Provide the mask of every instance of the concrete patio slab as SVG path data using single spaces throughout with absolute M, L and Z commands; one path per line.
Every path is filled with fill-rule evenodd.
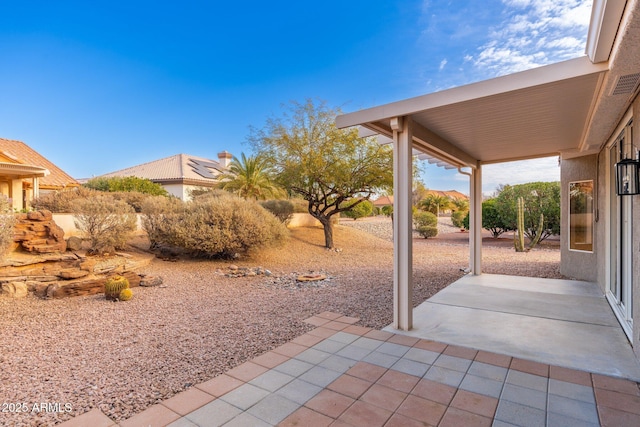
M 387 326 L 385 331 L 493 352 L 552 365 L 640 381 L 640 366 L 629 343 L 606 300 L 596 284 L 588 282 L 482 274 L 478 276 L 468 275 L 449 286 L 414 309 L 414 328 L 410 331 L 399 331 Z

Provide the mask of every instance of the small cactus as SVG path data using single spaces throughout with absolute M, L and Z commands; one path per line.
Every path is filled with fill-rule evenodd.
M 116 275 L 108 279 L 105 283 L 105 296 L 107 300 L 118 300 L 122 291 L 129 288 L 129 280 L 125 277 Z
M 127 288 L 124 288 L 120 293 L 118 299 L 121 301 L 128 301 L 133 297 L 133 293 L 131 289 Z

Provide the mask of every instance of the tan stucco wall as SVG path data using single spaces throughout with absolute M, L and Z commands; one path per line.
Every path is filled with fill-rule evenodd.
M 593 253 L 569 250 L 569 196 L 568 191 L 570 182 L 592 180 L 596 180 L 596 155 L 562 160 L 561 169 L 561 263 L 560 270 L 563 275 L 580 280 L 593 281 L 598 281 L 598 267 L 597 262 L 598 256 L 604 256 L 604 249 L 601 244 L 599 228 L 603 228 L 601 222 L 594 223 Z
M 320 222 L 308 213 L 294 213 L 292 218 L 288 225 L 289 228 L 304 227 L 321 226 Z
M 65 231 L 64 238 L 66 239 L 72 236 L 80 236 L 80 231 L 76 227 L 74 221 L 73 214 L 59 213 L 53 213 L 53 219 L 57 225 L 61 227 Z M 145 234 L 142 228 L 141 219 L 141 214 L 137 214 L 137 228 L 134 234 Z

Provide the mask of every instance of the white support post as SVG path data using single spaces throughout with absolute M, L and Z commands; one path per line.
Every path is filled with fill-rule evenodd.
M 34 177 L 32 182 L 33 192 L 33 197 L 34 199 L 39 197 L 39 179 L 38 177 Z
M 481 166 L 479 163 L 477 168 L 472 169 L 470 184 L 470 269 L 472 274 L 479 275 L 482 273 L 482 188 L 482 177 Z
M 23 186 L 22 179 L 12 179 L 11 182 L 11 190 L 10 194 L 12 199 L 12 208 L 19 211 L 24 208 L 23 203 Z
M 394 243 L 394 328 L 402 330 L 410 330 L 413 326 L 413 307 L 412 234 L 412 183 L 413 176 L 411 119 L 407 117 L 398 117 L 391 120 L 393 133 L 394 203 L 393 219 Z

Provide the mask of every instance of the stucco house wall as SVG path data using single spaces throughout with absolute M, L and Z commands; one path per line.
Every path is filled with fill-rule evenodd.
M 560 270 L 563 275 L 580 280 L 597 281 L 598 277 L 598 267 L 597 263 L 598 257 L 604 255 L 604 251 L 599 242 L 600 232 L 596 230 L 603 228 L 601 222 L 594 223 L 593 252 L 576 251 L 569 249 L 569 182 L 592 180 L 596 182 L 596 154 L 577 158 L 562 160 L 561 167 L 561 262 Z

